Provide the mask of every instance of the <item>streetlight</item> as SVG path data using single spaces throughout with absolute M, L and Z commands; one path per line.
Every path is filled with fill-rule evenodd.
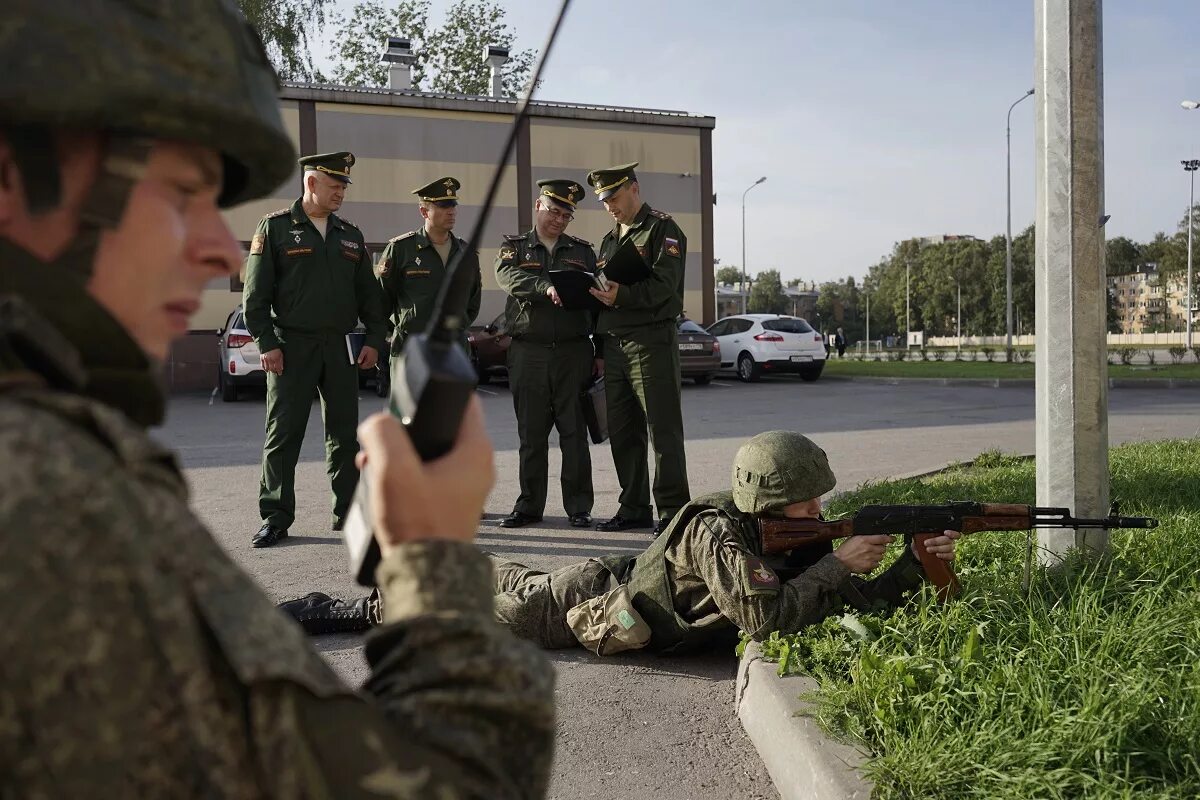
M 746 196 L 750 190 L 766 181 L 766 175 L 756 181 L 743 192 L 742 205 L 742 244 L 743 258 L 741 290 L 742 298 L 742 312 L 744 315 L 747 311 L 748 294 L 746 287 L 747 281 L 745 237 L 745 208 Z
M 1032 87 L 1020 98 L 1011 105 L 1008 111 L 1006 126 L 1006 189 L 1007 211 L 1006 238 L 1006 361 L 1012 360 L 1013 310 L 1012 296 L 1013 292 L 1012 240 L 1011 227 L 1011 114 L 1016 105 L 1036 92 Z
M 864 292 L 866 303 L 866 327 L 865 331 L 866 345 L 866 353 L 869 357 L 870 351 L 870 292 Z
M 1193 249 L 1194 208 L 1194 179 L 1196 170 L 1200 168 L 1200 160 L 1192 160 L 1181 161 L 1185 171 L 1189 172 L 1190 182 L 1188 217 L 1188 258 L 1186 294 L 1186 325 L 1185 346 L 1190 349 L 1193 345 L 1192 326 L 1193 320 L 1192 303 Z

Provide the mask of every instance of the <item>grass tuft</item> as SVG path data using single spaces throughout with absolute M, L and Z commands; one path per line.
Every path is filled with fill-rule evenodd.
M 819 721 L 833 736 L 864 746 L 872 755 L 865 768 L 879 798 L 1200 798 L 1200 480 L 1200 440 L 1125 445 L 1111 451 L 1112 497 L 1122 501 L 1122 514 L 1156 516 L 1162 523 L 1156 530 L 1112 532 L 1109 556 L 1102 560 L 1072 557 L 1057 570 L 1036 570 L 1028 595 L 1020 588 L 1026 541 L 1023 533 L 979 533 L 962 540 L 957 568 L 964 587 L 964 596 L 946 605 L 935 604 L 928 590 L 895 614 L 834 617 L 797 635 L 773 635 L 763 649 L 780 663 L 780 672 L 811 674 L 821 685 L 814 697 Z M 990 451 L 972 462 L 925 479 L 872 484 L 832 502 L 830 516 L 850 513 L 866 503 L 937 503 L 961 499 L 1034 504 L 1034 462 Z

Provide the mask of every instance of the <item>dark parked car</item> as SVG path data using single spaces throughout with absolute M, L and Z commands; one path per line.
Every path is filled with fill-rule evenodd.
M 502 376 L 507 377 L 507 353 L 512 340 L 505 330 L 505 317 L 502 313 L 485 326 L 471 326 L 468 331 L 468 341 L 470 345 L 472 362 L 475 366 L 480 385 L 486 384 L 494 377 Z
M 681 373 L 681 378 L 691 378 L 699 385 L 708 384 L 719 369 L 721 361 L 719 341 L 695 322 L 683 318 L 678 324 L 678 342 Z

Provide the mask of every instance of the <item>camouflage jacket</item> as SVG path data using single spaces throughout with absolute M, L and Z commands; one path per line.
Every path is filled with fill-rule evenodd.
M 761 555 L 756 517 L 738 512 L 728 491 L 692 500 L 676 517 L 667 531 L 631 563 L 609 565 L 619 580 L 628 582 L 634 604 L 652 629 L 651 649 L 662 651 L 685 651 L 733 641 L 739 629 L 760 640 L 774 631 L 796 632 L 850 606 L 862 610 L 901 604 L 904 593 L 918 587 L 924 578 L 918 561 L 909 548 L 886 570 L 870 581 L 851 574 L 827 544 L 796 552 L 804 560 L 790 564 Z
M 0 797 L 413 798 L 541 797 L 547 787 L 554 731 L 552 670 L 542 657 L 493 623 L 488 562 L 470 544 L 430 542 L 407 545 L 383 562 L 378 575 L 387 603 L 387 618 L 365 644 L 372 675 L 360 694 L 346 687 L 285 617 L 219 547 L 188 507 L 188 489 L 173 457 L 130 418 L 155 421 L 151 365 L 113 319 L 86 296 L 77 279 L 42 266 L 15 265 L 0 247 L 0 510 L 0 600 L 10 610 L 0 632 Z M 106 385 L 122 387 L 111 404 L 95 400 Z

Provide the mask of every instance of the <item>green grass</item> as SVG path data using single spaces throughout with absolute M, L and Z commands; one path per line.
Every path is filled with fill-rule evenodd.
M 1154 531 L 1113 532 L 1109 559 L 1094 563 L 1072 558 L 1058 571 L 1035 571 L 1029 596 L 1020 590 L 1026 538 L 1023 533 L 979 533 L 962 540 L 957 568 L 965 594 L 946 605 L 935 604 L 927 591 L 907 608 L 890 615 L 835 618 L 795 636 L 773 636 L 764 648 L 785 673 L 811 674 L 821 685 L 814 697 L 819 721 L 833 736 L 858 744 L 872 754 L 865 767 L 879 798 L 1187 798 L 1200 798 L 1200 470 L 1200 440 L 1127 445 L 1111 451 L 1112 492 L 1125 514 L 1155 516 L 1163 523 Z M 967 466 L 929 478 L 875 484 L 836 499 L 830 509 L 835 515 L 849 513 L 864 503 L 936 503 L 959 498 L 1034 504 L 1033 461 L 991 453 Z
M 831 359 L 827 361 L 823 372 L 823 376 L 866 377 L 896 377 L 925 378 L 1034 379 L 1034 366 L 1032 362 L 1013 363 L 977 361 L 972 362 L 936 361 L 920 361 L 889 362 L 859 361 L 849 359 Z M 1108 365 L 1109 377 L 1127 379 L 1164 378 L 1180 378 L 1200 379 L 1200 364 L 1192 363 L 1177 365 L 1161 364 L 1154 365 Z

